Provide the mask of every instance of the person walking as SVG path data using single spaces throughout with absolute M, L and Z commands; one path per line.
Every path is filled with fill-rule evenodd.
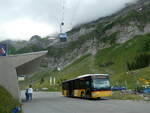
M 29 85 L 28 92 L 29 97 L 29 101 L 33 100 L 32 99 L 33 91 L 32 85 Z
M 28 88 L 25 90 L 26 101 L 30 100 L 29 99 Z

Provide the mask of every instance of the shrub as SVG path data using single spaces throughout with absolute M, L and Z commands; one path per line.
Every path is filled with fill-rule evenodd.
M 4 89 L 4 88 L 0 86 L 0 113 L 11 113 L 11 112 L 15 107 L 20 106 L 20 102 L 19 104 L 18 100 L 14 99 L 10 94 L 9 92 Z

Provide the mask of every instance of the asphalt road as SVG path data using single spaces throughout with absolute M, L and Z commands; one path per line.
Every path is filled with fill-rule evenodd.
M 146 102 L 142 101 L 138 102 L 139 101 L 128 101 L 116 100 L 112 100 L 106 99 L 108 100 L 89 100 L 73 98 L 69 98 L 61 96 L 61 94 L 57 92 L 56 93 L 52 93 L 38 92 L 39 93 L 34 93 L 33 98 L 34 99 L 30 102 L 23 102 L 23 107 L 24 113 L 150 113 L 150 102 Z M 22 93 L 22 97 L 23 99 L 25 98 L 23 94 L 25 93 Z

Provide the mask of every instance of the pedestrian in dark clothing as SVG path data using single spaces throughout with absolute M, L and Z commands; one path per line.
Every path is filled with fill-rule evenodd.
M 26 100 L 27 102 L 29 99 L 29 95 L 28 90 L 27 88 L 25 92 Z

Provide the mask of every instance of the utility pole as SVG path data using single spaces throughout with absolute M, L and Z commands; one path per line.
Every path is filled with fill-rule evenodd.
M 125 81 L 125 85 L 126 89 L 128 89 L 128 85 L 126 79 Z
M 54 76 L 53 80 L 54 86 L 56 84 L 56 80 Z
M 50 87 L 52 84 L 52 77 L 51 76 L 49 81 L 50 83 Z

